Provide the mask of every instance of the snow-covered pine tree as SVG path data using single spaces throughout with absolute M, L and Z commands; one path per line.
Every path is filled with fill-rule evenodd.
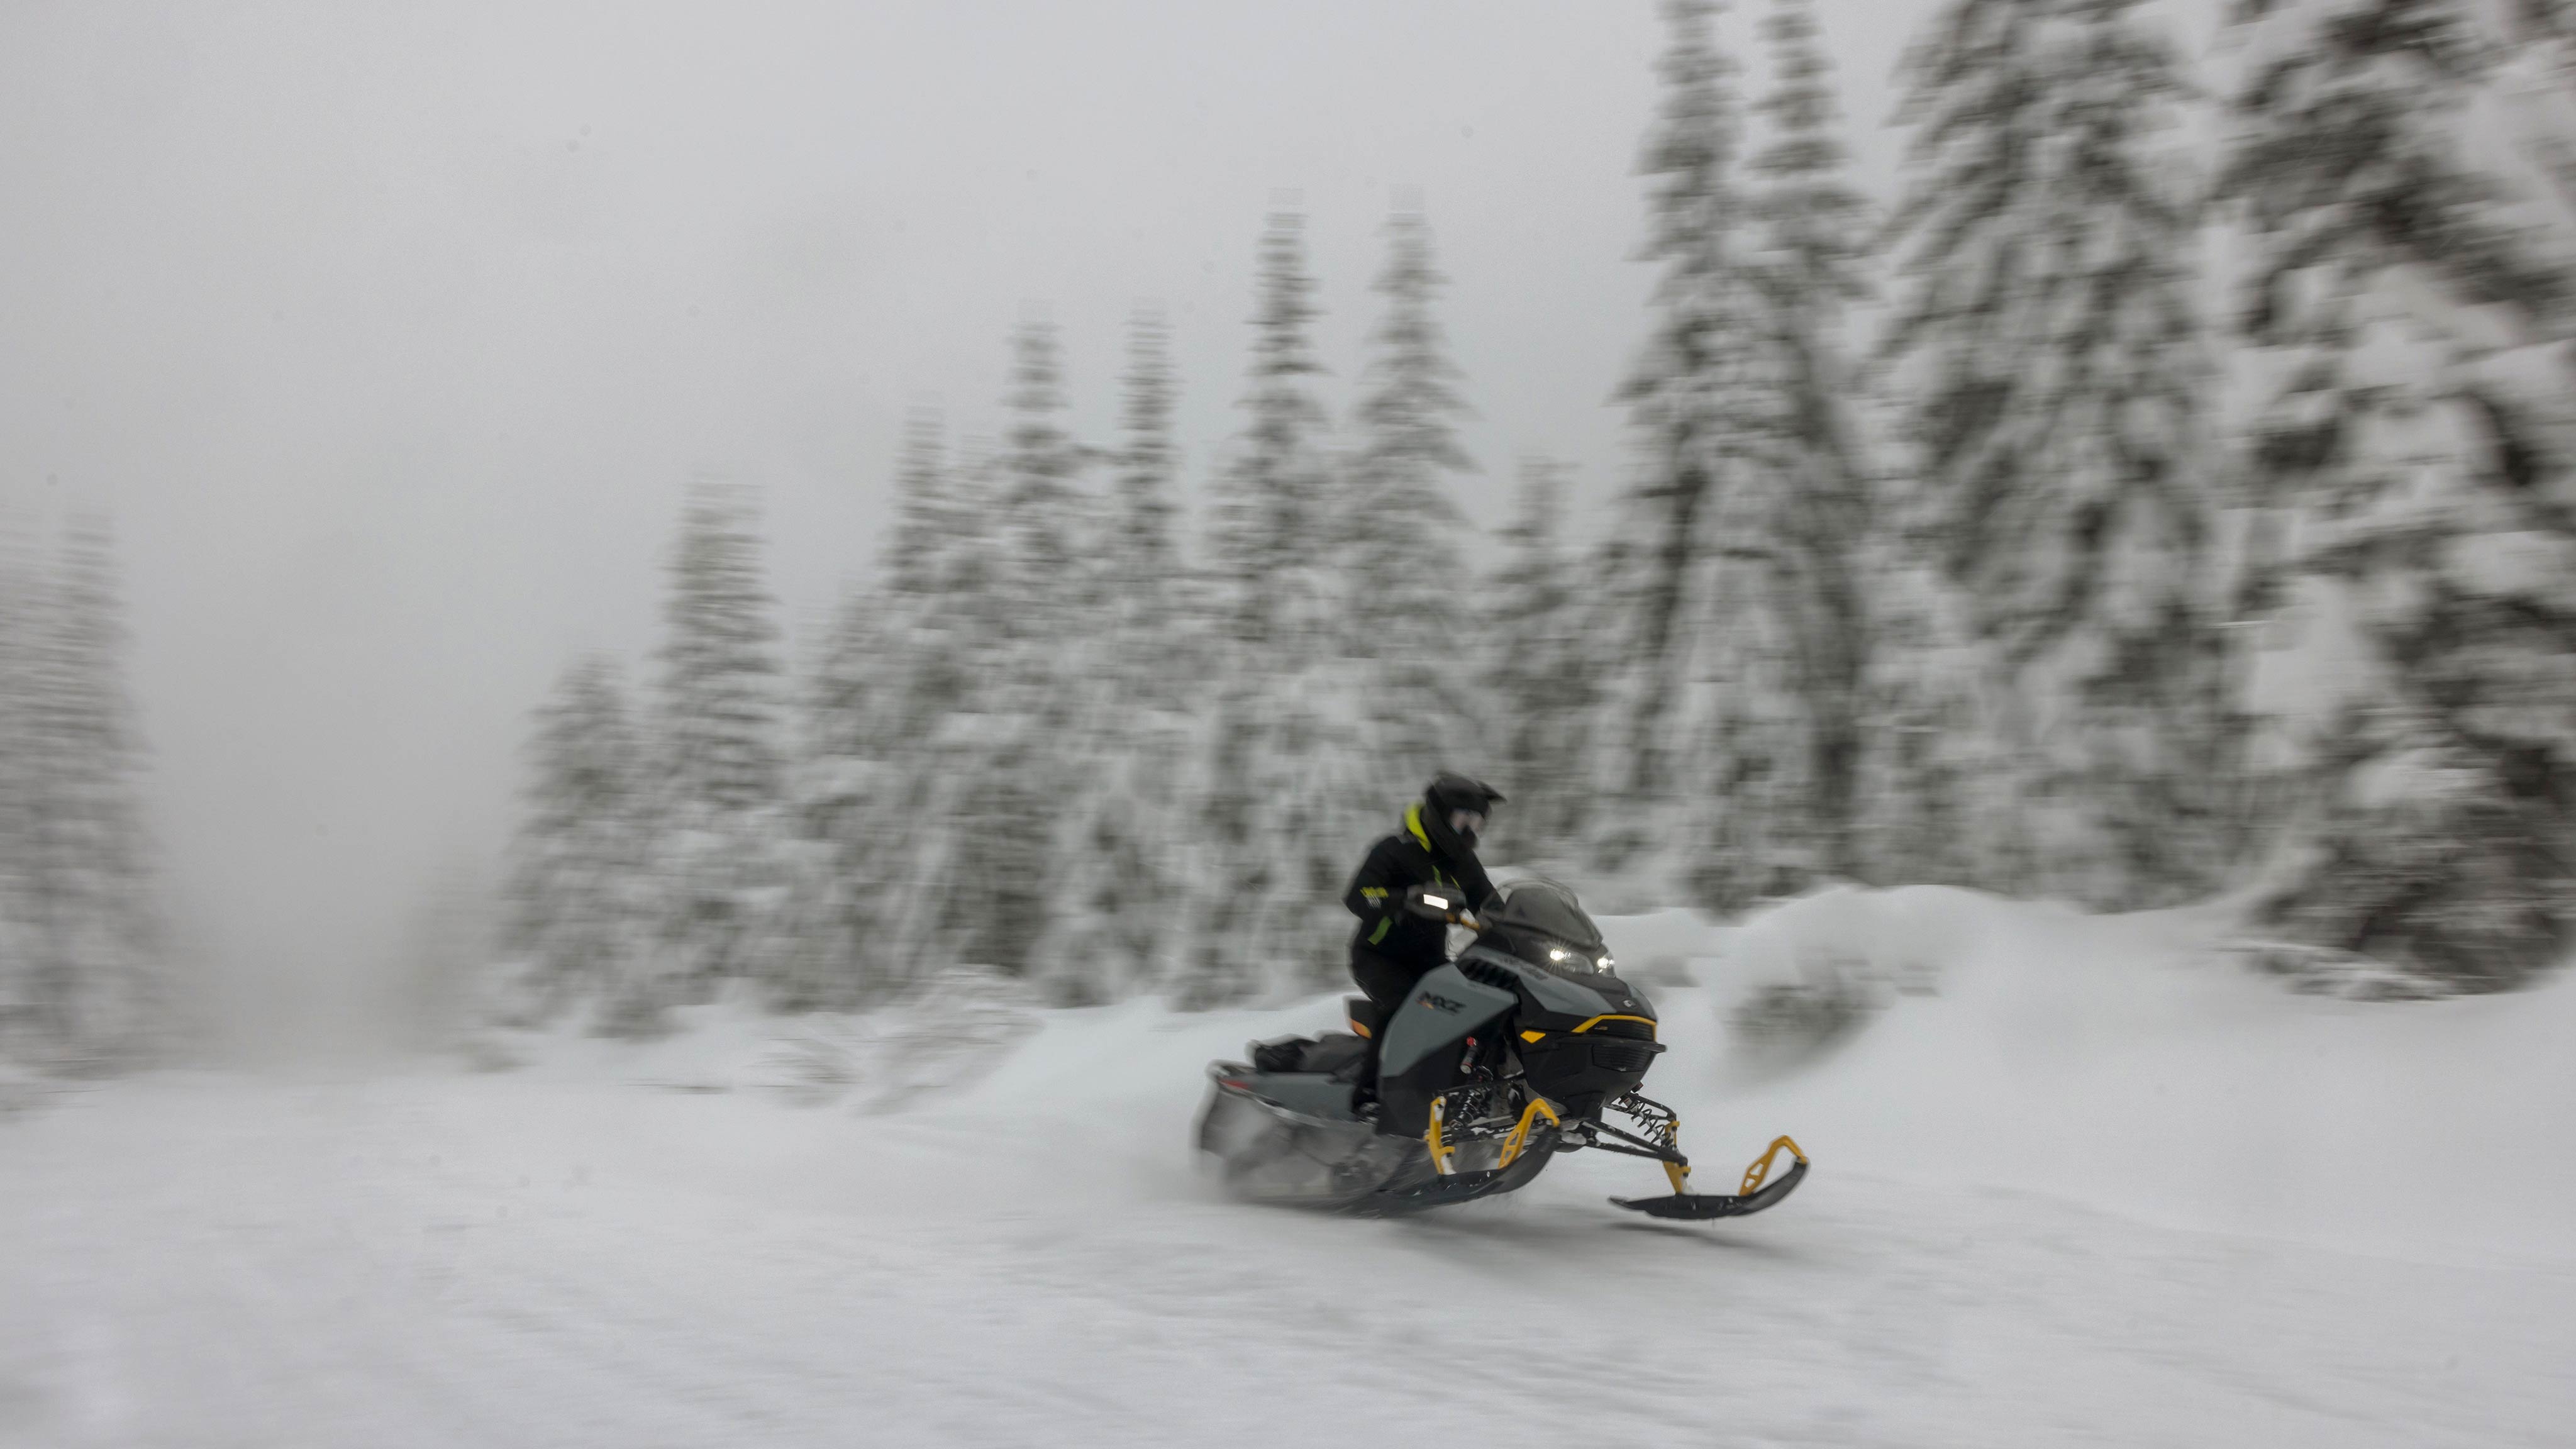
M 1566 468 L 1552 460 L 1531 456 L 1521 462 L 1516 514 L 1500 536 L 1504 549 L 1497 573 L 1487 581 L 1489 657 L 1485 669 L 1500 722 L 1497 779 L 1509 782 L 1510 804 L 1496 819 L 1496 856 L 1525 864 L 1574 862 L 1591 824 L 1593 782 L 1588 764 L 1600 663 L 1588 635 L 1574 552 L 1566 535 Z
M 773 943 L 765 929 L 787 875 L 777 849 L 784 839 L 782 742 L 779 735 L 777 637 L 762 571 L 754 501 L 737 486 L 702 481 L 690 491 L 670 568 L 655 749 L 658 758 L 654 871 L 663 878 L 665 898 L 655 962 L 629 978 L 635 993 L 618 1011 L 618 1020 L 635 1030 L 651 1030 L 662 1007 L 706 990 L 714 978 L 760 972 Z
M 0 531 L 0 1062 L 34 1044 L 32 960 L 27 933 L 27 902 L 24 889 L 31 873 L 27 858 L 33 842 L 35 765 L 30 756 L 24 713 L 29 703 L 28 666 L 34 620 L 35 574 L 13 531 Z
M 944 421 L 936 407 L 916 406 L 907 414 L 896 476 L 896 521 L 884 554 L 883 577 L 888 588 L 896 594 L 919 597 L 941 591 L 954 565 L 957 522 L 948 494 Z
M 1087 461 L 1086 452 L 1067 431 L 1061 347 L 1053 322 L 1032 314 L 1013 333 L 1013 370 L 1007 403 L 1010 414 L 1001 508 L 1006 541 L 1004 595 L 1014 614 L 1009 621 L 1015 638 L 1038 638 L 1079 630 L 1066 611 L 1086 602 L 1092 560 L 1085 556 L 1093 523 L 1077 483 Z
M 1860 765 L 1862 712 L 1872 624 L 1860 584 L 1870 519 L 1843 350 L 1846 305 L 1862 295 L 1866 206 L 1841 180 L 1844 159 L 1816 24 L 1803 2 L 1783 0 L 1764 19 L 1776 79 L 1758 109 L 1770 120 L 1769 141 L 1751 159 L 1742 193 L 1747 224 L 1717 265 L 1734 269 L 1728 350 L 1716 356 L 1722 465 L 1704 508 L 1704 595 L 1691 616 L 1697 701 L 1678 736 L 1688 796 L 1678 826 L 1683 877 L 1694 900 L 1722 910 L 1802 888 L 1820 876 L 1856 874 L 1853 823 Z
M 1041 945 L 1051 926 L 1066 798 L 1076 786 L 1071 756 L 1076 696 L 1088 671 L 1108 663 L 1097 636 L 1101 615 L 1093 541 L 1097 525 L 1077 484 L 1086 453 L 1065 428 L 1061 355 L 1052 323 L 1032 317 L 1014 333 L 1014 366 L 1007 400 L 1012 420 L 1002 461 L 1000 570 L 996 581 L 1003 649 L 976 683 L 982 713 L 980 751 L 963 761 L 954 804 L 956 911 L 949 924 L 960 936 L 963 960 L 1017 976 L 1042 971 Z
M 951 783 L 955 852 L 947 885 L 952 913 L 946 925 L 956 940 L 959 960 L 1014 976 L 1030 975 L 1038 962 L 1038 948 L 1049 927 L 1057 854 L 1056 832 L 1063 803 L 1063 772 L 1052 733 L 1025 720 L 988 718 L 998 726 L 986 748 L 958 761 L 964 767 Z
M 1465 764 L 1481 754 L 1470 676 L 1471 621 L 1466 610 L 1462 543 L 1470 528 L 1447 488 L 1446 476 L 1475 468 L 1455 434 L 1455 421 L 1468 415 L 1432 304 L 1444 280 L 1435 267 L 1427 221 L 1418 210 L 1398 210 L 1387 223 L 1388 257 L 1374 288 L 1386 301 L 1355 413 L 1356 451 L 1347 465 L 1342 504 L 1326 519 L 1347 570 L 1340 589 L 1346 611 L 1341 648 L 1359 664 L 1372 784 L 1381 799 L 1403 800 L 1441 767 Z
M 1273 214 L 1260 242 L 1252 363 L 1242 407 L 1250 418 L 1232 448 L 1211 520 L 1210 561 L 1229 576 L 1227 635 L 1242 649 L 1294 648 L 1300 654 L 1322 653 L 1335 645 L 1329 561 L 1321 555 L 1330 471 L 1320 439 L 1328 418 L 1309 381 L 1324 371 L 1312 354 L 1313 280 L 1305 273 L 1302 214 Z
M 997 610 L 988 614 L 989 522 L 966 469 L 949 464 L 942 421 L 935 410 L 920 407 L 908 417 L 896 472 L 896 519 L 882 550 L 878 583 L 846 596 L 824 645 L 809 694 L 805 780 L 799 794 L 804 851 L 790 913 L 796 949 L 781 994 L 794 1005 L 859 1005 L 924 979 L 953 960 L 947 922 L 964 913 L 954 902 L 955 798 L 983 743 L 963 722 L 977 719 L 978 684 L 1000 653 Z
M 1131 687 L 1142 689 L 1153 704 L 1168 707 L 1181 703 L 1188 679 L 1171 654 L 1185 582 L 1175 532 L 1179 449 L 1172 433 L 1178 389 L 1169 354 L 1169 325 L 1159 312 L 1141 308 L 1130 321 L 1129 366 L 1122 379 L 1121 443 L 1114 454 L 1115 478 L 1108 537 L 1110 597 L 1120 639 L 1119 672 Z
M 1773 56 L 1774 86 L 1757 108 L 1771 122 L 1771 140 L 1749 163 L 1755 277 L 1765 304 L 1758 329 L 1772 357 L 1764 375 L 1779 394 L 1769 412 L 1775 432 L 1760 441 L 1746 489 L 1751 508 L 1727 511 L 1743 522 L 1756 592 L 1779 633 L 1798 788 L 1784 832 L 1790 855 L 1757 863 L 1765 877 L 1786 868 L 1858 875 L 1853 830 L 1872 624 L 1860 571 L 1871 521 L 1868 472 L 1861 456 L 1844 343 L 1846 306 L 1866 296 L 1868 205 L 1849 185 L 1826 57 L 1809 0 L 1778 0 L 1762 26 Z
M 891 673 L 872 694 L 884 703 L 855 716 L 869 753 L 885 742 L 928 738 L 945 715 L 964 709 L 975 687 L 974 672 L 998 645 L 998 618 L 991 607 L 995 569 L 991 511 L 975 459 L 952 462 L 947 456 L 944 425 L 936 409 L 916 409 L 908 421 L 897 472 L 898 516 L 881 572 L 885 585 L 877 619 L 853 621 L 852 638 L 863 639 L 873 634 L 899 643 Z
M 1338 661 L 1340 606 L 1324 513 L 1331 473 L 1317 438 L 1327 418 L 1308 381 L 1321 371 L 1311 352 L 1312 283 L 1305 271 L 1301 216 L 1274 214 L 1261 242 L 1246 425 L 1221 478 L 1210 543 L 1224 618 L 1206 707 L 1210 718 L 1194 779 L 1191 852 L 1197 900 L 1180 990 L 1183 1002 L 1200 1007 L 1330 978 L 1341 933 L 1336 897 L 1367 836 L 1362 750 L 1353 725 L 1362 705 Z
M 2312 943 L 2367 953 L 2479 990 L 2514 985 L 2564 954 L 2576 916 L 2576 811 L 2576 384 L 2566 352 L 2575 319 L 2565 210 L 2485 120 L 2512 35 L 2497 7 L 2458 0 L 2248 0 L 2235 11 L 2245 64 L 2223 194 L 2241 204 L 2254 240 L 2242 330 L 2273 390 L 2247 464 L 2256 503 L 2286 525 L 2257 600 L 2273 609 L 2280 644 L 2256 674 L 2270 778 L 2291 783 L 2285 865 L 2261 912 L 2273 926 Z
M 123 677 L 124 632 L 109 530 L 103 520 L 80 517 L 67 528 L 54 569 L 22 603 L 11 715 L 12 790 L 18 793 L 18 897 L 13 910 L 22 978 L 19 1008 L 37 1054 L 64 1068 L 97 1068 L 129 1061 L 150 1048 L 154 1033 L 166 1024 L 167 995 L 159 970 L 160 935 L 149 838 L 139 788 L 144 751 Z
M 690 491 L 670 572 L 665 614 L 662 738 L 670 806 L 687 816 L 718 817 L 770 806 L 781 794 L 776 709 L 778 635 L 762 573 L 755 506 L 746 491 L 731 485 L 700 483 Z
M 651 883 L 644 871 L 650 821 L 640 745 L 617 659 L 592 652 L 568 663 L 536 716 L 521 823 L 512 848 L 499 946 L 511 970 L 497 985 L 490 1013 L 508 1024 L 544 1023 L 575 1003 L 613 999 L 650 949 Z
M 1723 806 L 1707 795 L 1727 785 L 1726 770 L 1708 758 L 1720 696 L 1709 684 L 1718 644 L 1707 632 L 1716 608 L 1716 520 L 1724 493 L 1737 484 L 1767 398 L 1757 384 L 1760 300 L 1744 260 L 1745 205 L 1734 176 L 1741 126 L 1733 85 L 1735 65 L 1716 45 L 1713 0 L 1665 0 L 1670 39 L 1660 63 L 1664 100 L 1640 167 L 1651 179 L 1649 236 L 1641 256 L 1662 266 L 1653 301 L 1657 315 L 1643 355 L 1618 394 L 1629 405 L 1643 454 L 1639 482 L 1625 500 L 1624 555 L 1625 638 L 1605 694 L 1605 731 L 1616 737 L 1619 809 L 1602 817 L 1597 850 L 1604 868 L 1653 871 L 1640 857 L 1648 849 L 1667 851 L 1664 864 L 1690 873 L 1707 864 L 1701 842 L 1689 841 L 1689 818 Z
M 1919 484 L 1900 488 L 1883 479 L 1879 525 L 1867 552 L 1873 644 L 1863 684 L 1865 739 L 1856 791 L 1853 843 L 1862 877 L 1873 882 L 1972 885 L 1991 882 L 1989 839 L 2008 826 L 1994 817 L 2013 803 L 1992 785 L 2008 768 L 1980 705 L 1981 651 L 1961 593 L 1940 566 L 1937 536 L 1925 537 Z
M 2134 0 L 1951 0 L 1908 52 L 1899 120 L 1914 126 L 1905 192 L 1889 226 L 1911 286 L 1884 339 L 1906 402 L 1927 538 L 1963 599 L 1983 661 L 1981 685 L 2009 775 L 1986 785 L 2003 803 L 1980 828 L 1997 848 L 1990 883 L 2116 905 L 2171 898 L 2212 884 L 2219 674 L 2205 596 L 2211 531 L 2204 344 L 2193 308 L 2199 215 L 2165 139 L 2189 90 L 2171 46 L 2145 26 Z
M 1041 949 L 1048 988 L 1058 999 L 1085 1001 L 1117 997 L 1164 980 L 1184 892 L 1176 867 L 1182 784 L 1170 764 L 1187 756 L 1194 733 L 1190 712 L 1200 699 L 1196 662 L 1205 654 L 1184 621 L 1191 581 L 1183 577 L 1172 528 L 1177 449 L 1171 433 L 1176 389 L 1168 355 L 1168 330 L 1160 314 L 1140 310 L 1131 322 L 1129 367 L 1123 379 L 1122 439 L 1110 455 L 1116 474 L 1103 538 L 1103 629 L 1084 654 L 1101 662 L 1069 677 L 1068 757 L 1073 765 L 1060 825 L 1049 934 Z
M 888 887 L 905 876 L 896 863 L 919 801 L 904 798 L 919 782 L 905 779 L 900 761 L 929 735 L 965 690 L 966 665 L 936 643 L 931 600 L 942 595 L 948 571 L 949 510 L 943 487 L 945 431 L 937 410 L 918 406 L 906 417 L 895 477 L 896 518 L 881 547 L 880 575 L 871 586 L 846 590 L 823 637 L 804 695 L 803 750 L 794 789 L 799 844 L 784 930 L 791 943 L 773 990 L 790 1009 L 849 1007 L 865 1002 L 909 976 L 888 949 L 897 911 Z

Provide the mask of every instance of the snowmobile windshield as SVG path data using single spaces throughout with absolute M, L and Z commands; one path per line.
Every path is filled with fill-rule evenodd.
M 1552 971 L 1577 976 L 1609 971 L 1613 964 L 1597 926 L 1582 909 L 1570 890 L 1551 881 L 1520 882 L 1507 889 L 1500 904 L 1485 914 L 1484 924 L 1514 956 Z
M 1568 888 L 1549 881 L 1527 881 L 1514 884 L 1504 892 L 1501 904 L 1486 917 L 1491 924 L 1539 933 L 1577 946 L 1591 947 L 1596 953 L 1604 943 L 1597 927 Z

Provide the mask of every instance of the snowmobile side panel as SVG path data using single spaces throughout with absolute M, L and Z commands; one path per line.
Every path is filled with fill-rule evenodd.
M 1379 1101 L 1378 1131 L 1394 1136 L 1420 1138 L 1428 1127 L 1430 1103 L 1460 1082 L 1466 1044 L 1480 1033 L 1492 1035 L 1492 1025 L 1520 1004 L 1518 995 L 1506 984 L 1489 984 L 1468 978 L 1454 962 L 1425 973 L 1390 1021 L 1376 1088 Z
M 1254 1073 L 1242 1079 L 1250 1093 L 1301 1115 L 1336 1121 L 1358 1121 L 1353 1109 L 1353 1084 L 1320 1073 Z
M 1425 972 L 1412 989 L 1409 998 L 1387 1023 L 1380 1073 L 1390 1076 L 1402 1075 L 1437 1050 L 1454 1047 L 1468 1034 L 1516 1004 L 1517 998 L 1512 992 L 1468 980 L 1453 963 Z

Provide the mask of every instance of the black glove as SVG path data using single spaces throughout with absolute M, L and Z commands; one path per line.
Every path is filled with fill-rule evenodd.
M 1411 914 L 1435 920 L 1450 921 L 1465 913 L 1468 907 L 1462 891 L 1451 887 L 1418 882 L 1408 890 L 1404 908 Z

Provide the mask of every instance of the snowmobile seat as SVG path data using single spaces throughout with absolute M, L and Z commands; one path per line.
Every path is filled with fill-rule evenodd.
M 1353 1034 L 1360 1038 L 1375 1039 L 1383 1028 L 1385 1011 L 1367 996 L 1353 996 L 1345 999 L 1346 1014 Z
M 1309 1038 L 1292 1036 L 1248 1043 L 1246 1055 L 1255 1070 L 1266 1073 L 1301 1072 L 1305 1051 L 1314 1044 Z
M 1322 1075 L 1345 1081 L 1355 1081 L 1368 1060 L 1368 1042 L 1358 1036 L 1330 1032 L 1317 1038 L 1287 1037 L 1250 1043 L 1247 1054 L 1256 1070 L 1266 1073 L 1290 1073 Z
M 1369 1042 L 1356 1035 L 1329 1033 L 1318 1038 L 1306 1054 L 1302 1070 L 1321 1073 L 1341 1081 L 1355 1081 L 1370 1058 Z

